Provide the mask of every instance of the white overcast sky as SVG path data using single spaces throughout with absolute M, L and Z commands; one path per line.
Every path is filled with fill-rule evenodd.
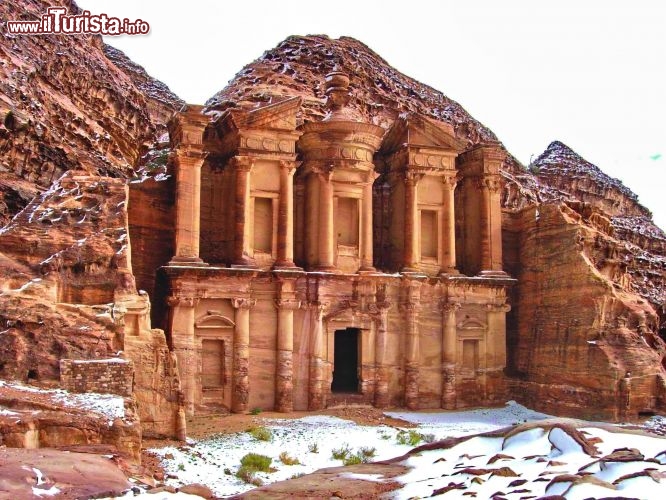
M 553 140 L 561 140 L 611 176 L 621 179 L 654 214 L 656 223 L 666 230 L 666 2 L 658 0 L 545 0 L 460 1 L 296 0 L 186 0 L 76 0 L 82 8 L 132 20 L 139 18 L 151 24 L 148 36 L 106 37 L 106 42 L 120 49 L 189 103 L 202 103 L 220 89 L 244 66 L 290 35 L 326 34 L 332 37 L 351 36 L 364 42 L 398 70 L 445 93 L 497 134 L 510 151 L 526 164 Z

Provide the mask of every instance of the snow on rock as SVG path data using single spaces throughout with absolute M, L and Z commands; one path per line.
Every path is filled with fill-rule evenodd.
M 62 389 L 44 389 L 21 384 L 14 382 L 9 382 L 0 380 L 0 387 L 8 387 L 15 390 L 44 395 L 51 398 L 55 402 L 67 407 L 86 410 L 101 414 L 112 420 L 116 418 L 125 419 L 124 399 L 120 396 L 111 394 L 85 393 L 80 394 L 72 393 Z

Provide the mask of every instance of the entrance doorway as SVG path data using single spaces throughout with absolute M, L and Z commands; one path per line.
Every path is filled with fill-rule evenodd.
M 336 392 L 357 393 L 359 384 L 358 375 L 359 328 L 346 328 L 345 330 L 335 330 L 334 347 L 334 364 L 333 379 L 331 387 L 332 392 Z

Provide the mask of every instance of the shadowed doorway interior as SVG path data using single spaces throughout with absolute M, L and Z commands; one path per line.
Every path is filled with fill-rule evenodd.
M 359 328 L 346 328 L 345 330 L 335 330 L 334 349 L 334 364 L 333 379 L 331 389 L 334 392 L 358 392 L 358 352 L 359 332 Z

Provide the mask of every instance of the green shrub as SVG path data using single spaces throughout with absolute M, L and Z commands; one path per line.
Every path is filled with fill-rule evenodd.
M 314 442 L 316 443 L 311 443 L 308 447 L 308 451 L 311 453 L 318 453 L 319 449 L 318 447 L 318 443 Z
M 266 472 L 270 472 L 270 466 L 272 462 L 271 458 L 267 456 L 255 453 L 249 453 L 241 458 L 241 466 L 254 469 L 256 471 Z
M 351 451 L 348 445 L 344 444 L 341 448 L 335 449 L 332 450 L 332 458 L 338 460 L 345 460 L 349 455 Z
M 254 407 L 250 412 L 251 415 L 259 415 L 262 411 L 262 409 L 258 407 Z
M 300 461 L 296 458 L 292 457 L 286 451 L 281 453 L 280 452 L 279 459 L 284 465 L 300 465 Z
M 249 467 L 241 466 L 236 473 L 236 477 L 237 477 L 246 483 L 255 485 L 256 486 L 263 486 L 263 481 L 255 476 L 256 470 Z
M 396 439 L 397 443 L 401 445 L 406 445 L 415 446 L 419 444 L 423 439 L 423 435 L 413 430 L 407 431 L 402 430 L 397 434 Z
M 376 454 L 376 448 L 374 447 L 361 447 L 359 451 L 360 455 L 367 458 L 371 458 L 375 456 Z
M 360 453 L 355 453 L 357 454 L 352 454 L 348 456 L 343 459 L 343 465 L 347 466 L 350 465 L 354 465 L 367 462 L 369 460 Z
M 262 426 L 257 427 L 250 427 L 247 431 L 251 436 L 257 440 L 262 441 L 272 441 L 273 436 L 271 430 Z

